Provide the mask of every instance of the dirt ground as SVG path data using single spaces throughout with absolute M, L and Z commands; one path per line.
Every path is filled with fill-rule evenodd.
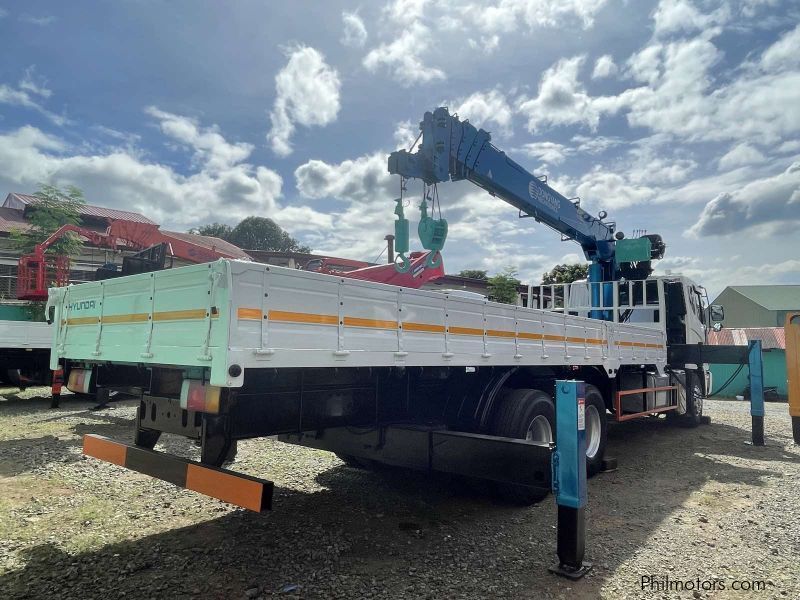
M 81 455 L 81 435 L 92 432 L 123 440 L 131 439 L 135 403 L 121 402 L 99 412 L 89 412 L 90 402 L 65 398 L 60 409 L 50 410 L 46 389 L 0 397 L 0 598 L 256 598 L 278 596 L 317 598 L 800 598 L 800 449 L 792 444 L 786 404 L 767 405 L 767 447 L 748 447 L 750 417 L 747 403 L 707 401 L 706 411 L 713 423 L 695 430 L 675 429 L 658 417 L 610 428 L 608 454 L 619 458 L 619 469 L 590 480 L 587 519 L 587 558 L 596 565 L 588 577 L 576 583 L 550 575 L 546 568 L 555 562 L 555 504 L 552 497 L 531 508 L 510 507 L 457 480 L 395 470 L 372 472 L 345 467 L 334 455 L 266 440 L 242 442 L 234 469 L 276 481 L 274 511 L 257 515 Z M 197 448 L 184 439 L 166 437 L 158 448 L 196 458 Z

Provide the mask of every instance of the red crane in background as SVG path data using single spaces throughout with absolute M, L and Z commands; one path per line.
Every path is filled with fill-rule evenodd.
M 331 258 L 312 259 L 305 265 L 304 270 L 317 272 L 344 277 L 394 285 L 410 288 L 419 288 L 426 283 L 444 276 L 444 267 L 442 262 L 436 267 L 426 268 L 425 264 L 430 251 L 411 252 L 409 256 L 411 267 L 407 272 L 398 272 L 393 263 L 373 265 L 367 262 L 347 259 Z
M 95 246 L 116 251 L 122 246 L 127 249 L 141 251 L 162 244 L 167 245 L 167 255 L 193 263 L 211 262 L 220 258 L 242 259 L 242 255 L 235 255 L 213 245 L 209 247 L 175 235 L 169 235 L 161 232 L 156 224 L 121 220 L 111 222 L 104 233 L 74 225 L 64 225 L 35 247 L 34 252 L 21 256 L 18 262 L 17 299 L 40 301 L 47 300 L 49 287 L 61 287 L 69 284 L 71 260 L 68 255 L 47 254 L 48 249 L 70 232 L 79 235 Z M 412 252 L 409 256 L 411 267 L 407 272 L 401 273 L 396 270 L 393 263 L 378 265 L 348 259 L 328 258 L 311 260 L 306 266 L 306 270 L 418 289 L 425 283 L 444 275 L 443 265 L 433 268 L 425 268 L 425 262 L 429 252 Z
M 168 255 L 194 263 L 210 262 L 222 258 L 241 258 L 213 246 L 209 248 L 199 244 L 162 233 L 155 224 L 118 220 L 111 223 L 104 233 L 73 225 L 62 226 L 41 243 L 37 244 L 33 252 L 22 256 L 18 261 L 17 292 L 18 299 L 44 301 L 48 296 L 48 287 L 62 287 L 69 283 L 71 257 L 64 255 L 47 255 L 47 249 L 70 232 L 74 233 L 86 239 L 95 246 L 116 251 L 120 245 L 138 251 L 162 244 L 167 244 L 169 248 Z

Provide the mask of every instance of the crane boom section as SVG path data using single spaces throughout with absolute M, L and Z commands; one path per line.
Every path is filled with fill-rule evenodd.
M 568 238 L 578 242 L 589 260 L 609 261 L 614 257 L 614 225 L 591 215 L 529 172 L 491 144 L 491 134 L 449 114 L 447 108 L 439 107 L 432 113 L 427 111 L 421 124 L 422 140 L 416 152 L 401 150 L 392 153 L 389 158 L 389 172 L 408 178 L 419 178 L 429 185 L 445 181 L 469 180 L 512 205 L 524 213 L 549 226 Z

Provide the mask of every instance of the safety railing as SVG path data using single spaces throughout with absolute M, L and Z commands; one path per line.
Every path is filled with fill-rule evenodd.
M 593 283 L 581 281 L 571 283 L 528 286 L 527 295 L 523 295 L 522 306 L 586 317 L 597 316 L 609 321 L 642 324 L 660 324 L 664 318 L 665 298 L 663 281 L 659 279 Z

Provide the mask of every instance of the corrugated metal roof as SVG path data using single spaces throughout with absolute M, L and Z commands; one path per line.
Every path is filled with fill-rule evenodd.
M 251 258 L 249 254 L 238 247 L 226 241 L 216 237 L 169 231 L 159 229 L 160 233 L 166 237 L 170 237 L 188 242 L 212 250 L 219 250 L 237 258 L 249 260 Z
M 27 231 L 32 226 L 25 220 L 21 211 L 15 209 L 0 207 L 0 232 L 9 233 L 13 230 Z
M 135 212 L 101 207 L 87 204 L 80 207 L 80 215 L 85 216 L 115 220 L 120 220 L 157 225 L 155 222 L 140 214 Z M 2 207 L 8 207 L 15 208 L 21 205 L 28 205 L 37 203 L 39 199 L 34 196 L 25 194 L 15 193 L 9 193 Z
M 769 310 L 800 310 L 800 285 L 755 285 L 751 286 L 728 286 L 733 290 Z
M 710 331 L 708 335 L 709 344 L 716 345 L 735 345 L 746 346 L 750 340 L 762 340 L 762 349 L 781 349 L 785 350 L 785 332 L 783 327 L 762 327 L 760 328 L 724 328 L 719 331 Z

